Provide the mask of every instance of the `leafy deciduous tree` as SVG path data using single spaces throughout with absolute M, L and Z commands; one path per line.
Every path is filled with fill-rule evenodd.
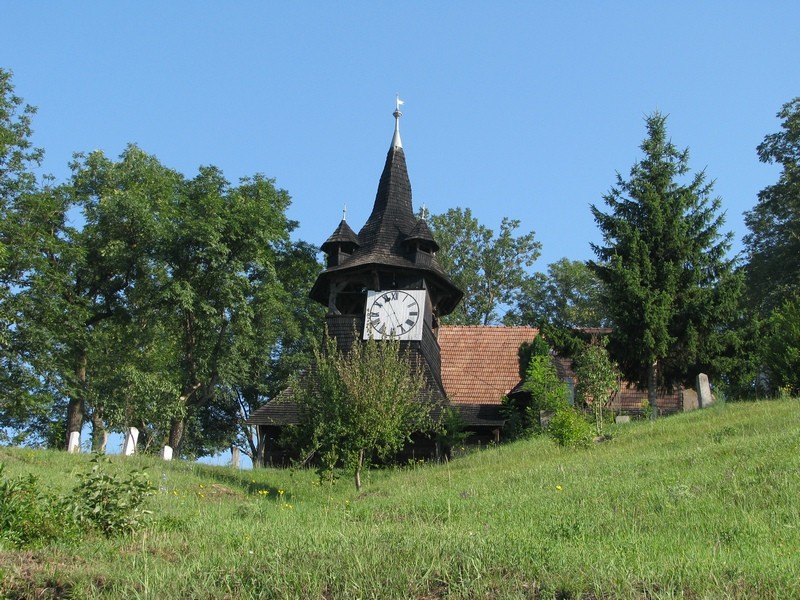
M 541 244 L 535 241 L 533 232 L 515 237 L 515 231 L 519 226 L 519 221 L 506 218 L 502 220 L 499 234 L 495 236 L 493 230 L 481 225 L 468 209 L 454 208 L 441 215 L 432 215 L 428 220 L 433 234 L 442 249 L 436 254 L 440 264 L 456 285 L 464 291 L 464 298 L 455 311 L 443 319 L 448 324 L 485 325 L 499 321 L 503 308 L 510 305 L 528 277 L 527 267 L 531 267 L 539 255 Z
M 217 168 L 203 167 L 195 178 L 185 183 L 168 213 L 168 233 L 164 236 L 162 251 L 167 277 L 161 294 L 162 308 L 170 310 L 179 344 L 181 387 L 179 402 L 183 412 L 173 418 L 170 426 L 169 445 L 186 455 L 203 455 L 229 446 L 235 434 L 239 418 L 239 406 L 234 399 L 219 392 L 222 387 L 233 383 L 243 350 L 254 325 L 256 306 L 251 300 L 265 291 L 260 286 L 274 281 L 275 256 L 295 225 L 286 218 L 285 212 L 291 202 L 288 193 L 275 187 L 274 182 L 260 175 L 242 180 L 237 187 L 231 187 Z M 191 438 L 186 438 L 187 423 L 190 427 Z
M 161 196 L 165 169 L 136 148 L 129 148 L 118 164 L 108 160 L 100 153 L 76 157 L 71 182 L 54 188 L 48 187 L 20 197 L 8 216 L 15 247 L 13 271 L 16 275 L 13 303 L 15 308 L 14 338 L 14 368 L 16 372 L 29 371 L 29 395 L 51 400 L 51 408 L 58 407 L 62 398 L 68 399 L 63 433 L 80 432 L 86 418 L 90 417 L 93 427 L 93 447 L 102 450 L 106 426 L 100 402 L 90 403 L 94 376 L 91 358 L 105 354 L 98 341 L 108 331 L 105 322 L 128 317 L 128 295 L 134 283 L 151 264 L 147 251 L 152 244 L 153 202 Z M 83 227 L 72 225 L 76 213 Z
M 254 465 L 263 464 L 261 441 L 254 426 L 244 423 L 251 413 L 271 398 L 275 398 L 288 384 L 293 373 L 308 370 L 313 360 L 313 345 L 321 337 L 324 320 L 324 307 L 313 301 L 307 294 L 321 268 L 316 258 L 316 248 L 304 242 L 286 244 L 277 254 L 274 268 L 259 276 L 259 282 L 250 301 L 253 311 L 253 318 L 246 328 L 238 332 L 237 359 L 231 363 L 230 376 L 224 389 L 236 399 L 239 415 L 235 445 L 253 460 Z
M 614 392 L 620 389 L 620 376 L 617 368 L 607 352 L 605 338 L 585 346 L 575 361 L 575 371 L 577 380 L 576 394 L 586 406 L 591 406 L 594 415 L 596 435 L 601 436 L 603 432 L 603 409 Z
M 526 374 L 523 390 L 531 394 L 532 404 L 535 410 L 535 416 L 538 421 L 538 412 L 542 410 L 551 412 L 567 404 L 569 391 L 566 383 L 559 378 L 551 354 L 537 355 L 531 357 Z
M 772 312 L 764 328 L 764 348 L 763 355 L 766 367 L 770 375 L 772 385 L 779 390 L 783 389 L 793 395 L 800 394 L 800 298 L 787 301 Z
M 609 325 L 602 302 L 602 285 L 597 276 L 585 262 L 563 258 L 558 261 L 548 265 L 547 274 L 537 273 L 525 280 L 517 295 L 515 308 L 506 315 L 505 322 L 510 325 L 540 325 L 547 323 L 555 327 L 566 329 L 585 327 L 603 327 Z
M 98 152 L 76 155 L 71 182 L 64 188 L 74 204 L 81 208 L 84 224 L 70 241 L 77 258 L 71 264 L 64 260 L 60 266 L 67 286 L 62 293 L 68 305 L 70 330 L 65 332 L 51 322 L 51 330 L 59 333 L 74 362 L 74 391 L 70 396 L 67 433 L 78 430 L 85 417 L 92 423 L 92 450 L 104 450 L 108 425 L 124 426 L 132 423 L 116 420 L 115 388 L 102 383 L 112 380 L 130 364 L 142 364 L 141 349 L 147 346 L 160 354 L 164 353 L 163 346 L 143 345 L 153 329 L 141 328 L 149 322 L 145 313 L 155 302 L 156 280 L 163 275 L 163 267 L 157 253 L 164 232 L 162 216 L 182 183 L 181 176 L 135 146 L 129 145 L 116 162 Z
M 16 95 L 11 72 L 0 68 L 0 391 L 0 428 L 12 427 L 17 429 L 16 441 L 21 441 L 26 435 L 24 424 L 32 418 L 45 416 L 48 403 L 42 394 L 31 393 L 32 389 L 43 386 L 33 375 L 29 364 L 20 359 L 21 343 L 16 327 L 19 309 L 14 294 L 30 271 L 20 245 L 29 241 L 28 237 L 21 234 L 16 215 L 22 205 L 41 188 L 33 171 L 41 162 L 44 151 L 32 147 L 31 138 L 32 133 L 31 122 L 36 109 L 24 103 L 23 99 Z M 0 438 L 6 435 L 0 429 Z
M 749 295 L 758 314 L 763 317 L 787 300 L 792 300 L 800 296 L 800 96 L 784 105 L 777 116 L 783 120 L 781 131 L 767 135 L 757 149 L 761 162 L 781 164 L 782 169 L 778 182 L 765 188 L 759 193 L 757 205 L 744 216 L 750 232 L 744 239 L 749 257 L 746 267 Z

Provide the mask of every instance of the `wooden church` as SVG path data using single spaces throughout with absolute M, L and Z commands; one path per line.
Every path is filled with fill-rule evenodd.
M 446 369 L 443 379 L 440 319 L 454 310 L 463 295 L 443 270 L 436 257 L 439 247 L 425 221 L 414 216 L 411 187 L 399 127 L 401 114 L 398 103 L 395 113 L 395 128 L 371 214 L 357 234 L 343 218 L 321 248 L 326 256 L 326 267 L 319 275 L 310 293 L 311 298 L 327 307 L 326 322 L 328 335 L 334 336 L 339 350 L 345 352 L 370 337 L 398 339 L 424 374 L 427 384 L 426 399 L 442 406 L 448 405 L 447 375 L 451 380 L 470 379 L 466 373 Z M 265 453 L 264 462 L 281 462 L 285 455 L 276 444 L 281 428 L 299 421 L 298 408 L 287 393 L 255 411 L 248 420 L 248 424 L 257 425 Z M 476 436 L 490 440 L 498 439 L 503 420 L 499 416 L 499 399 L 519 380 L 516 364 L 517 345 L 511 346 L 513 382 L 500 384 L 499 394 L 489 394 L 497 399 L 485 408 L 475 402 L 459 402 L 466 423 Z M 522 328 L 530 340 L 537 333 L 534 328 Z M 463 352 L 456 351 L 452 363 L 465 356 Z
M 443 270 L 436 257 L 439 247 L 424 219 L 417 218 L 413 212 L 411 187 L 399 130 L 401 112 L 397 103 L 394 132 L 370 216 L 357 235 L 343 218 L 321 248 L 326 256 L 326 267 L 319 275 L 310 292 L 311 298 L 327 307 L 326 322 L 328 335 L 334 336 L 339 350 L 344 352 L 372 336 L 376 339 L 392 337 L 399 340 L 426 378 L 425 400 L 456 409 L 471 436 L 471 444 L 499 442 L 504 422 L 500 409 L 503 396 L 519 392 L 521 380 L 517 353 L 521 343 L 533 341 L 539 331 L 534 327 L 440 326 L 440 319 L 453 311 L 463 295 Z M 288 456 L 278 443 L 282 428 L 300 421 L 298 406 L 291 401 L 291 390 L 252 413 L 247 422 L 258 427 L 264 463 L 284 463 Z M 434 454 L 431 444 L 421 440 L 413 446 L 418 458 L 427 458 Z M 569 381 L 569 373 L 563 372 L 561 377 Z

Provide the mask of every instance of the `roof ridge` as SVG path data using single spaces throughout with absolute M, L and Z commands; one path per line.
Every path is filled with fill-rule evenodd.
M 498 330 L 502 329 L 511 330 L 532 330 L 539 331 L 539 328 L 535 326 L 524 325 L 520 326 L 512 325 L 513 326 L 491 324 L 487 325 L 459 324 L 454 324 L 450 325 L 441 325 L 439 330 L 446 329 L 454 329 L 458 328 L 467 329 L 494 329 Z

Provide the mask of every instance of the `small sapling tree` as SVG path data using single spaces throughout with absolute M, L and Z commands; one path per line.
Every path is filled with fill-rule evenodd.
M 583 348 L 576 360 L 576 374 L 577 378 L 576 393 L 585 405 L 592 407 L 595 423 L 596 436 L 603 436 L 603 408 L 611 396 L 613 392 L 619 390 L 619 374 L 617 366 L 610 358 L 606 348 L 606 340 L 600 340 L 589 344 Z
M 369 340 L 363 344 L 355 344 L 348 354 L 339 352 L 334 338 L 328 338 L 322 351 L 315 351 L 315 374 L 303 384 L 295 383 L 295 399 L 301 407 L 302 417 L 300 433 L 309 443 L 309 454 L 313 452 L 319 457 L 321 477 L 339 465 L 353 470 L 356 489 L 361 490 L 361 475 L 365 462 L 375 456 L 382 460 L 388 459 L 407 443 L 413 433 L 433 429 L 431 414 L 433 403 L 422 401 L 424 382 L 421 372 L 413 365 L 409 356 L 402 351 L 397 340 Z
M 531 394 L 532 400 L 532 409 L 554 412 L 568 403 L 568 386 L 560 380 L 551 356 L 547 355 L 539 355 L 531 357 L 526 374 L 526 380 L 522 388 Z
M 541 432 L 540 415 L 542 411 L 553 414 L 560 409 L 568 406 L 568 386 L 560 380 L 549 351 L 542 352 L 546 345 L 532 344 L 530 348 L 520 348 L 520 358 L 522 363 L 527 362 L 527 368 L 525 372 L 525 381 L 521 389 L 530 394 L 530 403 L 516 399 L 504 398 L 502 411 L 507 421 L 505 435 L 511 440 L 528 437 Z

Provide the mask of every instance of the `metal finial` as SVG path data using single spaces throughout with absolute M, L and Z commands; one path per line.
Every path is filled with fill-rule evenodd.
M 393 138 L 392 143 L 392 148 L 402 148 L 402 142 L 400 137 L 399 128 L 399 120 L 402 115 L 400 108 L 404 103 L 399 97 L 399 94 L 396 94 L 396 109 L 393 114 L 396 120 L 395 125 L 395 129 Z
M 421 217 L 423 220 L 427 220 L 428 216 L 428 211 L 426 205 L 423 203 L 421 207 Z
M 347 210 L 346 205 L 345 203 L 343 206 L 343 213 L 342 220 L 345 221 L 346 221 L 346 214 Z

